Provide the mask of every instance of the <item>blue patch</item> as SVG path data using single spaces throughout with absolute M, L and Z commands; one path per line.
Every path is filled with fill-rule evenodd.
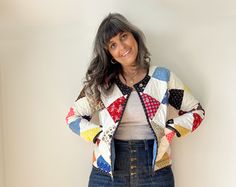
M 79 118 L 69 124 L 69 128 L 70 127 L 72 131 L 79 135 L 80 135 L 80 123 L 81 119 Z
M 102 156 L 99 156 L 97 160 L 97 166 L 104 171 L 109 173 L 111 169 L 110 165 L 106 162 Z
M 112 150 L 111 156 L 111 160 L 112 166 L 111 165 L 112 171 L 114 171 L 115 161 L 115 156 L 116 158 L 115 151 L 115 145 L 114 141 L 112 141 L 112 145 L 110 146 L 112 146 L 111 150 Z
M 152 165 L 154 166 L 155 165 L 155 161 L 157 153 L 157 144 L 156 140 L 154 140 L 153 151 L 153 158 Z
M 168 82 L 169 80 L 170 74 L 169 70 L 163 67 L 157 67 L 154 72 L 152 76 L 153 77 L 160 80 Z
M 169 94 L 168 90 L 167 90 L 161 103 L 164 104 L 168 105 L 166 104 L 168 104 L 168 100 Z

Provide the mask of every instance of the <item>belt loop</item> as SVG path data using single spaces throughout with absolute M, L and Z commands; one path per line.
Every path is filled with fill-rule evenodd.
M 144 140 L 145 148 L 145 150 L 148 150 L 148 141 L 146 140 Z

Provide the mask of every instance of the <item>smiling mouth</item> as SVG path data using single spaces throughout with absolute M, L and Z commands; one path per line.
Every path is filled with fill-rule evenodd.
M 125 57 L 130 53 L 131 49 L 127 50 L 123 55 L 120 56 Z

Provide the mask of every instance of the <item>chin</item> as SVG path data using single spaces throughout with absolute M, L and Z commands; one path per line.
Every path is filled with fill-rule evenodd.
M 121 65 L 130 66 L 136 65 L 136 59 L 134 58 L 130 58 L 130 59 L 117 61 L 120 62 Z

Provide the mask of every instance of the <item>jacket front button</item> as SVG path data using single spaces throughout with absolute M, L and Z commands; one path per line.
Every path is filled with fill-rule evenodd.
M 143 85 L 141 82 L 139 85 L 140 88 L 144 86 Z

